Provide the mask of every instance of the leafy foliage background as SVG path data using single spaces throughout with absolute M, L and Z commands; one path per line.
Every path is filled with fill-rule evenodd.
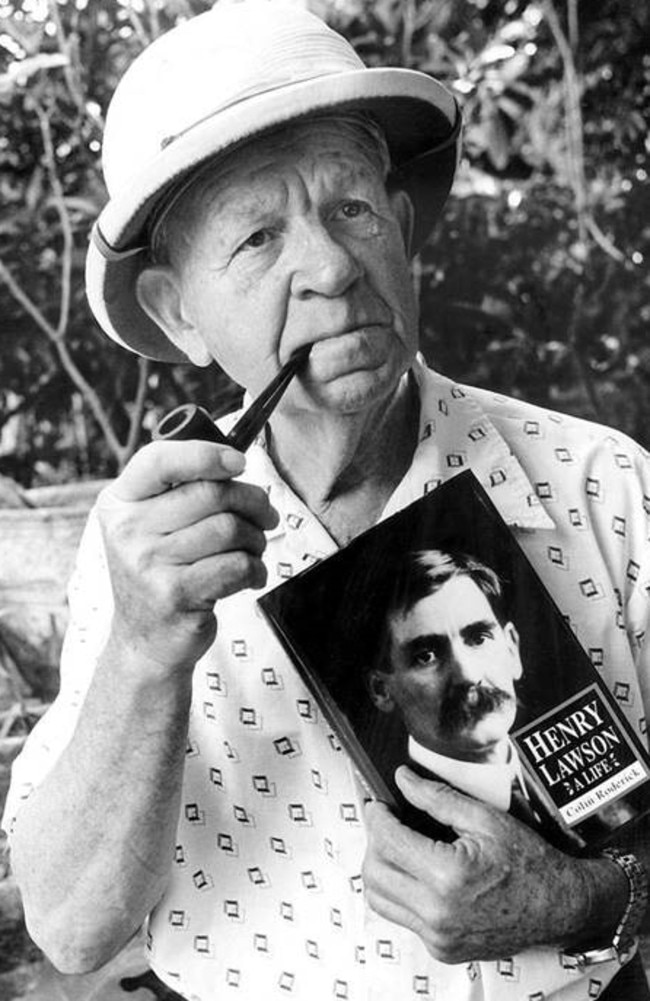
M 309 0 L 308 5 L 346 35 L 369 64 L 409 66 L 437 76 L 455 92 L 465 110 L 465 155 L 455 190 L 436 232 L 415 265 L 422 308 L 422 348 L 429 361 L 453 377 L 611 424 L 650 446 L 650 188 L 648 184 L 650 81 L 650 5 L 632 0 L 390 0 Z M 233 406 L 238 393 L 216 366 L 204 372 L 146 363 L 111 344 L 90 316 L 83 289 L 83 266 L 89 229 L 106 197 L 100 167 L 102 121 L 111 91 L 123 70 L 147 42 L 177 22 L 211 6 L 201 0 L 0 0 L 0 461 L 3 471 L 27 486 L 116 473 L 166 409 L 192 398 L 220 414 Z

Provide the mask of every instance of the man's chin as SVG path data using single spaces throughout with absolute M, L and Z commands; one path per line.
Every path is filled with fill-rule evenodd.
M 492 721 L 487 725 L 485 721 L 470 727 L 446 735 L 447 755 L 461 760 L 474 761 L 481 761 L 500 757 L 509 744 L 509 726 L 502 721 Z

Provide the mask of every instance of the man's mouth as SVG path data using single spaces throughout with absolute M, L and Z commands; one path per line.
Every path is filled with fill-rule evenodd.
M 507 692 L 496 687 L 481 685 L 451 685 L 443 695 L 440 708 L 440 729 L 445 736 L 452 737 L 456 734 L 477 725 L 482 719 L 498 711 L 513 701 L 513 696 Z
M 353 366 L 357 365 L 361 367 L 370 366 L 379 361 L 379 355 L 384 356 L 384 340 L 390 329 L 385 322 L 369 322 L 348 326 L 335 331 L 321 334 L 313 340 L 310 360 L 316 365 L 339 365 L 342 361 Z

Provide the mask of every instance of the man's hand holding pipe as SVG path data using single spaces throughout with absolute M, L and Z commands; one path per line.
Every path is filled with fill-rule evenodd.
M 100 497 L 98 509 L 112 583 L 115 605 L 111 641 L 137 651 L 150 663 L 163 672 L 184 667 L 190 670 L 210 645 L 216 632 L 214 602 L 246 587 L 263 587 L 267 575 L 262 559 L 265 543 L 264 531 L 276 526 L 278 518 L 262 488 L 233 479 L 245 470 L 245 456 L 229 447 L 205 441 L 153 442 L 137 453 L 118 479 Z

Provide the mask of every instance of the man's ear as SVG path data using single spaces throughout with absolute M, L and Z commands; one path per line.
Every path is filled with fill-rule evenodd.
M 523 666 L 521 660 L 519 635 L 515 625 L 511 622 L 507 622 L 504 629 L 508 642 L 513 660 L 512 676 L 515 681 L 519 680 L 523 673 Z
M 369 672 L 367 676 L 367 686 L 370 697 L 376 708 L 383 712 L 392 712 L 395 707 L 395 703 L 391 693 L 388 681 L 389 676 L 386 672 L 376 669 Z
M 414 226 L 414 211 L 412 202 L 408 194 L 399 187 L 389 192 L 389 198 L 392 209 L 401 229 L 402 234 L 406 251 L 409 258 L 413 255 L 412 246 Z
M 206 367 L 211 363 L 212 358 L 194 325 L 185 312 L 178 278 L 170 266 L 155 265 L 144 269 L 138 277 L 136 285 L 136 294 L 140 307 L 163 331 L 170 341 L 186 355 L 191 362 L 200 367 Z

